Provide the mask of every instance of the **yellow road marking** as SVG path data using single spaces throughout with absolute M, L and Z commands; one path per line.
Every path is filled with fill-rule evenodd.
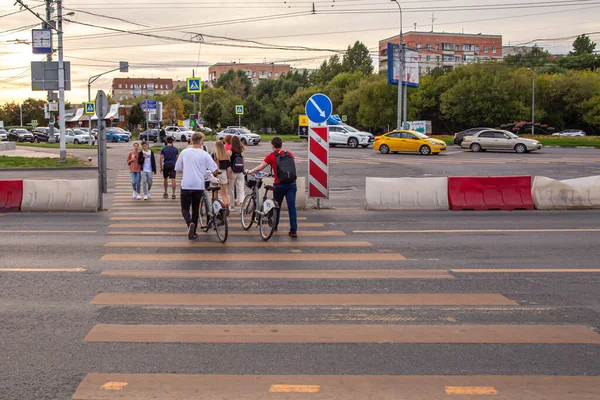
M 108 382 L 101 386 L 102 390 L 119 391 L 121 390 L 129 384 L 126 382 Z
M 240 295 L 234 294 L 165 294 L 143 293 L 100 293 L 89 303 L 94 305 L 161 306 L 462 306 L 518 306 L 517 303 L 499 294 L 282 294 L 254 295 L 244 294 Z
M 207 271 L 189 270 L 106 270 L 101 273 L 101 276 L 124 278 L 196 278 L 243 279 L 255 278 L 278 279 L 456 279 L 445 270 L 211 270 Z
M 84 268 L 0 268 L 0 272 L 83 272 L 87 270 Z
M 320 393 L 320 385 L 299 385 L 279 384 L 275 384 L 270 386 L 269 392 L 274 393 Z
M 371 243 L 362 241 L 350 242 L 306 242 L 298 241 L 276 242 L 268 242 L 263 241 L 259 242 L 226 242 L 222 247 L 324 247 L 328 248 L 341 247 L 372 247 Z M 104 247 L 127 248 L 132 247 L 155 248 L 176 248 L 199 247 L 214 248 L 215 244 L 211 242 L 189 242 L 110 242 L 105 244 Z
M 447 394 L 456 395 L 495 395 L 499 392 L 493 387 L 468 386 L 446 386 L 445 390 Z
M 74 231 L 66 230 L 0 230 L 0 233 L 96 233 L 98 232 L 94 230 L 86 231 L 81 230 L 83 231 L 72 230 Z
M 600 269 L 452 269 L 451 272 L 456 273 L 600 273 Z
M 133 223 L 113 224 L 109 225 L 109 228 L 182 228 L 186 226 L 182 218 L 180 223 Z M 300 228 L 320 228 L 324 227 L 324 224 L 320 223 L 299 223 L 298 226 Z
M 384 234 L 393 233 L 529 233 L 534 233 L 538 232 L 541 233 L 564 232 L 600 232 L 600 228 L 557 228 L 555 229 L 474 229 L 454 230 L 456 229 L 448 230 L 354 230 L 353 233 L 364 233 L 373 234 L 380 233 Z
M 187 232 L 167 232 L 163 231 L 147 232 L 114 231 L 106 233 L 109 235 L 132 236 L 187 236 Z M 346 233 L 342 231 L 300 231 L 298 236 L 305 237 L 333 237 L 346 236 Z M 258 236 L 258 233 L 250 231 L 230 231 L 229 236 Z M 276 236 L 288 236 L 287 232 L 280 231 L 273 234 Z M 219 244 L 214 242 L 212 243 Z
M 99 324 L 93 327 L 83 341 L 91 342 L 148 343 L 443 343 L 554 344 L 600 344 L 600 335 L 584 325 L 474 325 L 470 324 L 452 325 L 380 325 L 345 324 L 291 325 L 220 325 L 206 324 L 160 325 Z
M 225 261 L 229 262 L 236 261 L 244 262 L 259 261 L 406 261 L 405 257 L 398 253 L 369 253 L 365 254 L 361 253 L 325 254 L 276 254 L 270 253 L 258 254 L 254 253 L 242 254 L 229 254 L 207 253 L 195 254 L 191 253 L 177 254 L 106 254 L 100 259 L 106 261 Z

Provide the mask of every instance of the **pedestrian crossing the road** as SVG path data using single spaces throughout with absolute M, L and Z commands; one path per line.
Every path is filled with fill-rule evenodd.
M 314 399 L 318 400 L 417 399 L 600 399 L 600 377 L 569 373 L 551 374 L 544 370 L 493 375 L 495 358 L 505 356 L 530 366 L 540 362 L 542 350 L 552 348 L 557 357 L 579 345 L 593 353 L 600 345 L 600 334 L 589 326 L 566 319 L 564 323 L 549 322 L 555 310 L 542 304 L 529 305 L 505 292 L 506 286 L 501 279 L 479 287 L 479 281 L 493 274 L 535 272 L 525 269 L 445 268 L 443 258 L 433 263 L 411 260 L 405 253 L 410 250 L 402 241 L 383 247 L 376 234 L 344 230 L 310 212 L 300 216 L 299 239 L 288 238 L 283 231 L 264 243 L 254 228 L 245 232 L 233 212 L 230 221 L 230 240 L 221 245 L 212 234 L 201 234 L 197 241 L 188 242 L 178 200 L 153 198 L 148 202 L 140 202 L 125 196 L 116 196 L 107 221 L 108 232 L 98 260 L 104 268 L 100 275 L 104 290 L 89 295 L 89 303 L 97 312 L 98 318 L 82 339 L 84 345 L 101 349 L 108 358 L 84 375 L 72 397 L 79 400 L 148 399 L 170 400 L 189 399 Z M 449 374 L 440 365 L 445 354 L 450 356 Z M 564 269 L 568 271 L 599 273 L 599 269 Z M 118 184 L 126 184 L 127 173 L 119 173 Z M 460 358 L 469 350 L 480 357 Z M 284 232 L 289 219 L 281 218 Z M 531 360 L 518 358 L 531 353 Z M 518 322 L 508 319 L 518 315 Z

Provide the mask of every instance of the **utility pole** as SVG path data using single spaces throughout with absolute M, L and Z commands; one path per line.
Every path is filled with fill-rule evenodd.
M 193 93 L 193 114 L 196 115 L 196 95 L 197 94 Z M 195 69 L 193 69 L 192 72 L 192 78 L 195 78 Z M 195 128 L 195 123 L 194 126 Z M 190 122 L 191 124 L 191 121 Z
M 534 135 L 535 125 L 535 81 L 536 73 L 534 69 L 533 70 L 532 89 L 532 128 L 531 133 L 532 131 L 532 136 Z
M 67 156 L 66 147 L 65 124 L 65 73 L 63 55 L 63 17 L 62 0 L 56 0 L 57 6 L 57 15 L 58 45 L 58 50 L 59 64 L 58 68 L 59 102 L 59 118 L 60 140 L 60 158 L 61 162 L 66 162 L 66 154 Z
M 20 104 L 20 126 L 23 127 L 23 117 L 22 108 L 22 104 Z
M 53 9 L 52 8 L 52 0 L 45 0 L 46 4 L 46 19 L 47 23 L 42 26 L 44 28 L 54 28 L 47 25 L 52 24 L 51 20 L 52 20 Z M 53 116 L 53 112 L 49 111 L 50 116 L 49 123 L 49 130 L 48 143 L 55 143 L 54 127 Z M 47 94 L 48 109 L 49 109 L 49 105 L 53 98 L 53 92 L 49 90 Z M 47 60 L 48 62 L 52 61 L 53 56 L 51 51 L 47 56 Z
M 402 11 L 400 3 L 396 0 L 390 0 L 397 4 L 399 8 L 400 20 L 399 52 L 399 65 L 398 88 L 398 98 L 397 121 L 397 129 L 399 130 L 403 129 L 403 121 L 402 114 L 403 110 L 402 103 L 403 95 L 402 90 L 403 88 L 402 83 L 404 75 L 404 60 L 403 58 L 404 54 L 402 22 Z

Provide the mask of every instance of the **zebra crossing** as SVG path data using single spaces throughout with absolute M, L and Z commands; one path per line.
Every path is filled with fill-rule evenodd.
M 459 352 L 467 346 L 481 346 L 481 354 L 498 355 L 499 346 L 600 346 L 600 334 L 582 324 L 552 324 L 533 319 L 519 323 L 495 322 L 479 323 L 460 316 L 504 313 L 543 314 L 546 308 L 526 306 L 505 293 L 482 290 L 467 292 L 458 289 L 467 276 L 496 273 L 500 270 L 426 268 L 404 256 L 402 247 L 381 248 L 376 237 L 340 230 L 310 215 L 302 215 L 298 240 L 279 235 L 264 243 L 255 231 L 244 232 L 232 213 L 229 242 L 220 245 L 210 234 L 201 235 L 197 242 L 184 241 L 185 224 L 179 215 L 179 200 L 153 198 L 145 203 L 120 195 L 115 197 L 108 222 L 108 235 L 99 261 L 105 266 L 100 275 L 107 283 L 127 290 L 108 290 L 90 295 L 90 305 L 101 308 L 103 316 L 82 339 L 86 346 L 100 346 L 105 352 L 138 358 L 155 346 L 169 346 L 174 353 L 180 347 L 191 353 L 209 357 L 209 346 L 215 346 L 223 364 L 183 371 L 164 361 L 147 372 L 129 371 L 122 365 L 109 365 L 107 370 L 86 371 L 72 399 L 318 399 L 542 399 L 600 399 L 600 376 L 549 376 L 531 371 L 531 375 L 450 374 L 402 374 L 393 355 L 402 353 L 407 345 L 434 346 Z M 353 358 L 353 351 L 378 353 L 377 348 L 386 349 L 368 361 L 391 365 L 389 374 L 361 373 L 361 358 Z M 251 360 L 241 355 L 258 345 L 263 358 L 273 363 L 254 367 L 257 373 L 238 373 Z M 442 284 L 455 289 L 432 293 L 419 288 Z M 356 365 L 337 371 L 334 366 L 341 359 L 353 359 Z M 117 190 L 126 193 L 126 173 L 118 173 Z M 394 288 L 397 282 L 415 287 L 407 294 Z M 368 290 L 353 289 L 358 282 L 372 282 Z M 311 363 L 310 356 L 334 367 L 324 367 Z M 280 354 L 285 358 L 270 358 L 269 352 Z M 425 352 L 421 358 L 435 358 L 435 354 Z M 320 285 L 326 291 L 312 290 L 311 285 Z M 287 345 L 290 349 L 290 360 L 285 360 Z M 125 309 L 127 318 L 117 315 Z M 291 369 L 307 373 L 286 373 Z

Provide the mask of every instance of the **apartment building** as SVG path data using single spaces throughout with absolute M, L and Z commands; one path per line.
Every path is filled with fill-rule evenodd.
M 149 78 L 114 78 L 111 89 L 112 97 L 117 101 L 122 101 L 141 96 L 142 97 L 149 95 L 169 95 L 173 90 L 173 79 Z
M 438 32 L 424 32 L 412 31 L 403 34 L 403 41 L 405 46 L 418 50 L 419 54 L 419 75 L 427 74 L 437 67 L 453 68 L 455 66 L 481 61 L 502 60 L 502 35 L 471 34 Z M 388 58 L 387 53 L 387 46 L 389 42 L 399 44 L 399 35 L 379 41 L 379 50 L 380 69 L 387 69 Z
M 285 64 L 263 63 L 218 63 L 209 67 L 209 83 L 214 84 L 222 74 L 232 69 L 236 71 L 240 70 L 244 71 L 253 84 L 257 84 L 262 79 L 279 79 L 281 76 L 290 72 L 292 66 Z

